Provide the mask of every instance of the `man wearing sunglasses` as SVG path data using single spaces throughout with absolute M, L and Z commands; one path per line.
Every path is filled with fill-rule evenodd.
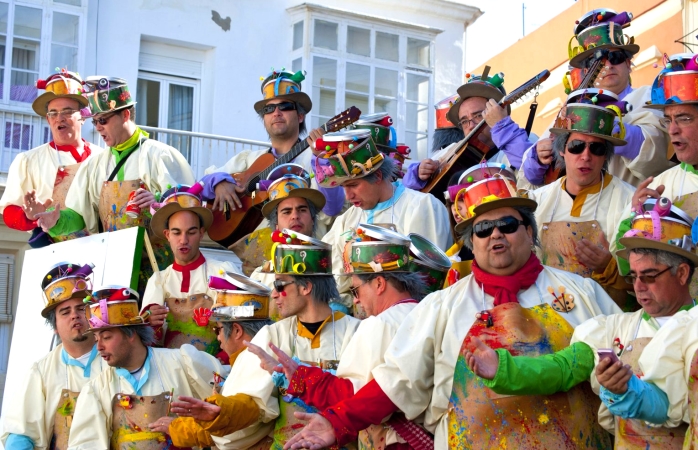
M 584 436 L 586 440 L 579 448 L 608 448 L 611 443 L 595 421 L 596 413 L 590 388 L 581 388 L 562 397 L 544 396 L 526 399 L 518 397 L 502 398 L 488 390 L 466 369 L 464 355 L 475 336 L 499 347 L 515 349 L 518 354 L 531 355 L 551 353 L 567 346 L 574 327 L 597 315 L 619 313 L 619 309 L 598 284 L 573 274 L 541 265 L 531 248 L 538 243 L 533 200 L 511 196 L 513 191 L 489 189 L 499 194 L 470 207 L 467 219 L 456 227 L 474 254 L 472 273 L 448 288 L 429 295 L 407 316 L 398 329 L 384 357 L 385 363 L 372 370 L 373 380 L 351 397 L 311 418 L 309 426 L 294 439 L 294 449 L 315 442 L 323 446 L 348 443 L 362 429 L 381 422 L 385 417 L 399 409 L 411 420 L 424 414 L 424 426 L 435 435 L 434 448 L 495 448 L 505 436 L 508 446 L 519 448 L 563 448 L 572 436 Z M 485 183 L 493 188 L 502 182 L 498 177 L 490 177 Z
M 570 66 L 585 70 L 596 60 L 601 60 L 603 64 L 600 74 L 590 88 L 602 89 L 615 94 L 620 101 L 626 101 L 632 109 L 624 115 L 623 120 L 627 145 L 616 149 L 615 155 L 609 159 L 609 173 L 636 187 L 648 177 L 657 175 L 675 165 L 668 159 L 667 148 L 669 140 L 666 131 L 659 122 L 661 116 L 642 107 L 650 98 L 651 90 L 649 86 L 634 88 L 630 85 L 631 58 L 641 50 L 634 42 L 633 38 L 622 38 L 622 26 L 628 26 L 633 15 L 625 12 L 619 13 L 606 9 L 596 9 L 586 14 L 576 22 L 575 33 L 580 45 L 570 53 Z M 544 185 L 544 175 L 553 161 L 552 138 L 546 132 L 537 143 L 526 152 L 523 162 L 523 171 L 524 180 L 519 177 L 521 187 L 527 182 L 534 186 Z M 628 44 L 620 45 L 616 42 L 628 40 Z M 614 134 L 619 131 L 619 125 L 615 124 Z
M 36 85 L 46 91 L 34 100 L 32 107 L 38 115 L 45 118 L 51 131 L 51 142 L 18 154 L 11 163 L 5 188 L 0 201 L 0 212 L 6 225 L 10 228 L 22 231 L 33 231 L 29 243 L 33 247 L 39 247 L 50 244 L 53 240 L 38 227 L 35 214 L 52 204 L 64 204 L 67 192 L 80 165 L 92 156 L 102 152 L 101 148 L 82 139 L 81 131 L 85 116 L 89 113 L 87 100 L 82 94 L 82 80 L 78 74 L 63 69 L 44 80 L 39 80 Z M 43 207 L 37 211 L 31 206 L 37 202 Z M 80 237 L 74 235 L 65 237 Z

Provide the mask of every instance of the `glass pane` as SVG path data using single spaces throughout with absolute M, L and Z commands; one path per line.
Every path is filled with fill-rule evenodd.
M 369 93 L 370 75 L 370 66 L 361 65 L 347 62 L 346 67 L 346 81 L 345 88 L 348 90 L 361 92 L 365 93 Z
M 32 146 L 31 141 L 32 129 L 32 125 L 28 124 L 16 123 L 5 121 L 5 129 L 4 144 L 5 148 L 9 148 L 21 150 L 29 150 Z
M 350 53 L 363 56 L 370 56 L 370 30 L 349 26 L 347 27 L 347 52 Z
M 75 6 L 82 6 L 82 0 L 53 0 L 55 4 L 56 3 L 60 3 Z
M 174 84 L 170 84 L 169 89 L 169 98 L 168 119 L 167 128 L 188 131 L 193 131 L 193 100 L 194 88 L 190 86 L 185 86 Z
M 428 106 L 408 102 L 406 105 L 406 130 L 425 132 L 428 130 Z
M 292 61 L 292 72 L 294 72 L 294 73 L 302 70 L 302 58 L 298 58 Z
M 392 61 L 398 61 L 399 56 L 398 47 L 399 37 L 398 35 L 380 32 L 376 32 L 376 50 L 375 54 L 376 58 Z
M 397 120 L 397 104 L 396 100 L 392 100 L 379 98 L 374 98 L 374 112 L 376 113 L 383 112 L 387 112 L 393 119 L 395 124 Z
M 413 158 L 415 158 L 415 153 L 421 157 L 427 155 L 427 134 L 419 133 L 405 132 L 405 144 L 409 146 L 412 151 Z
M 137 83 L 137 93 L 136 97 L 137 105 L 136 124 L 141 125 L 159 127 L 160 86 L 160 81 L 149 80 L 138 78 Z
M 407 89 L 406 96 L 407 100 L 416 101 L 422 103 L 428 103 L 429 77 L 407 73 Z
M 6 3 L 0 3 L 0 33 L 7 33 L 8 11 L 8 4 Z
M 314 22 L 315 24 L 313 45 L 320 48 L 324 48 L 332 50 L 337 50 L 338 44 L 338 25 L 339 24 L 316 19 Z
M 40 39 L 41 35 L 42 10 L 38 9 L 21 6 L 15 6 L 15 13 L 14 34 L 17 35 L 36 39 Z
M 303 45 L 303 41 L 304 21 L 301 21 L 294 24 L 293 29 L 293 50 L 300 49 Z
M 71 15 L 55 12 L 53 16 L 52 41 L 72 45 L 78 45 L 79 21 L 79 16 Z
M 35 85 L 38 78 L 38 73 L 14 71 L 11 72 L 11 77 L 10 100 L 30 103 L 37 97 L 37 89 Z
M 357 94 L 345 93 L 345 99 L 344 108 L 347 109 L 351 106 L 356 106 L 363 114 L 367 114 L 369 111 L 369 101 L 368 96 Z
M 313 84 L 317 86 L 319 85 L 329 87 L 336 87 L 337 70 L 336 69 L 337 64 L 336 60 L 319 57 L 313 57 Z
M 335 90 L 327 89 L 323 89 L 318 87 L 314 87 L 312 99 L 319 99 L 319 105 L 316 112 L 315 109 L 312 109 L 315 113 L 328 119 L 335 115 L 336 108 L 335 103 L 336 94 Z
M 53 44 L 51 47 L 51 62 L 50 67 L 54 68 L 58 67 L 62 68 L 66 68 L 71 71 L 75 71 L 77 68 L 77 61 L 78 47 L 71 47 Z
M 375 86 L 374 93 L 377 95 L 392 97 L 397 97 L 398 72 L 397 71 L 379 68 L 375 68 Z
M 430 67 L 430 45 L 429 41 L 410 38 L 407 38 L 407 64 L 415 64 L 427 67 Z
M 38 43 L 18 38 L 15 38 L 13 42 L 12 63 L 12 67 L 15 68 L 34 71 L 38 71 L 38 60 L 37 56 L 39 49 Z
M 0 35 L 0 67 L 4 67 L 5 63 L 6 38 L 5 36 Z M 2 83 L 3 79 L 4 78 L 0 77 L 0 83 Z

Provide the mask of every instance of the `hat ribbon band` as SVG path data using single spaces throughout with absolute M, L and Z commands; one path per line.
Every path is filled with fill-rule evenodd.
M 612 134 L 613 137 L 620 139 L 624 139 L 624 138 L 626 134 L 625 127 L 622 120 L 622 114 L 620 110 L 617 106 L 613 105 L 610 105 L 605 108 L 609 109 L 614 112 L 617 116 L 619 120 L 618 124 L 619 126 L 619 132 L 615 134 Z
M 101 319 L 93 314 L 89 319 L 90 324 L 94 328 L 98 328 L 105 327 L 109 325 L 108 318 L 108 314 L 107 299 L 99 299 L 99 305 L 102 317 Z

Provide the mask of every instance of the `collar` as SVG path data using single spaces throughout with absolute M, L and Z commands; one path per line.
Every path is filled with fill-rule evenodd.
M 400 180 L 399 180 L 392 183 L 394 188 L 394 192 L 392 196 L 387 200 L 383 202 L 378 203 L 373 209 L 367 210 L 367 223 L 373 223 L 375 213 L 382 211 L 394 206 L 399 200 L 401 196 L 405 191 L 405 187 Z
M 88 142 L 82 139 L 83 145 L 83 154 L 81 155 L 78 150 L 77 147 L 69 145 L 59 145 L 52 141 L 49 144 L 50 147 L 58 151 L 65 152 L 69 152 L 78 163 L 82 162 L 86 159 L 91 155 L 91 150 Z
M 588 195 L 596 194 L 600 192 L 602 182 L 600 182 L 582 189 L 574 198 L 570 215 L 573 217 L 580 217 Z M 614 177 L 610 174 L 606 172 L 603 177 L 603 188 L 606 189 Z M 560 184 L 560 188 L 568 194 L 566 190 L 566 177 L 563 177 Z
M 655 321 L 653 317 L 648 314 L 643 310 L 642 315 L 642 319 L 652 324 L 657 322 Z M 680 311 L 687 311 L 691 309 L 695 306 L 696 306 L 696 302 L 694 298 L 693 303 L 693 304 L 681 306 L 677 312 Z
M 148 138 L 149 134 L 138 127 L 136 129 L 132 136 L 126 141 L 111 148 L 113 150 L 120 152 L 126 151 L 131 149 L 135 147 L 139 142 L 141 138 Z
M 136 395 L 142 395 L 141 389 L 148 379 L 150 370 L 151 350 L 149 347 L 147 350 L 147 354 L 142 370 L 142 375 L 140 380 L 136 381 L 135 377 L 125 368 L 116 368 L 115 370 L 117 375 L 126 380 L 132 387 Z
M 622 91 L 618 95 L 619 100 L 623 100 L 627 95 L 634 91 L 634 90 L 630 84 L 629 82 L 628 84 L 624 90 Z
M 247 347 L 244 347 L 239 350 L 229 355 L 229 365 L 232 367 L 234 364 L 237 358 L 246 348 Z
M 200 252 L 199 257 L 194 261 L 186 265 L 180 265 L 175 262 L 172 265 L 173 270 L 177 271 L 182 273 L 182 279 L 180 291 L 183 292 L 189 292 L 190 284 L 190 273 L 194 270 L 203 265 L 206 261 L 204 255 Z
M 303 337 L 311 340 L 311 348 L 314 349 L 320 348 L 320 336 L 323 329 L 327 323 L 332 321 L 334 317 L 334 321 L 338 321 L 346 315 L 339 311 L 333 311 L 333 313 L 325 319 L 318 329 L 314 335 L 302 324 L 300 320 L 296 317 L 297 325 L 297 332 L 299 337 Z
M 698 175 L 698 170 L 692 165 L 682 162 L 680 164 L 681 169 L 693 174 Z
M 86 365 L 84 365 L 78 360 L 69 356 L 63 347 L 61 353 L 61 359 L 63 363 L 67 365 L 79 367 L 83 369 L 83 374 L 84 378 L 90 378 L 91 370 L 91 366 L 97 354 L 97 348 L 95 343 L 92 349 Z
M 275 159 L 279 159 L 282 155 L 278 154 L 277 148 L 271 147 L 270 150 Z M 298 139 L 294 145 L 294 146 L 298 144 L 298 141 L 299 143 L 301 139 L 299 137 Z M 293 149 L 293 146 L 292 147 Z M 290 149 L 289 150 L 290 152 Z

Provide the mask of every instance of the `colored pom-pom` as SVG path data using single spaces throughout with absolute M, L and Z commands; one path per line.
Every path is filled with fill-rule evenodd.
M 331 150 L 331 146 L 330 145 L 326 145 L 325 150 L 327 151 Z
M 310 173 L 309 176 L 311 179 L 315 177 L 315 174 L 314 173 Z
M 575 23 L 576 24 L 578 25 L 579 24 L 579 20 L 576 20 Z
M 292 238 L 286 238 L 286 243 L 289 244 L 290 244 L 292 240 L 290 239 Z
M 655 62 L 652 66 L 653 68 L 657 68 L 658 66 L 657 62 L 656 64 Z
M 571 89 L 569 88 L 565 88 L 565 93 L 569 95 L 571 93 Z
M 222 275 L 226 272 L 222 269 L 219 269 L 219 274 Z
M 51 280 L 52 279 L 52 275 L 47 275 L 47 279 Z
M 83 301 L 83 303 L 87 304 L 88 303 L 90 302 L 90 298 L 88 295 Z
M 360 242 L 363 240 L 361 238 L 357 238 L 356 241 L 356 242 Z
M 602 20 L 603 16 L 600 14 L 598 15 L 597 16 L 597 20 Z
M 265 77 L 261 76 L 260 77 L 260 81 L 264 81 Z
M 667 63 L 666 68 L 671 68 L 672 66 L 672 64 L 671 63 Z
M 603 94 L 604 93 L 603 89 L 600 89 L 599 92 L 599 94 Z
M 36 83 L 36 87 L 39 89 L 45 89 L 46 87 L 46 80 L 40 79 L 38 79 Z
M 506 165 L 502 163 L 500 166 L 500 169 L 504 170 L 505 168 L 506 170 Z
M 348 148 L 351 149 L 355 148 L 354 147 L 354 144 L 349 144 Z
M 591 102 L 595 104 L 599 101 L 598 100 L 597 96 L 593 96 L 595 97 L 592 97 L 591 101 L 593 101 Z
M 468 183 L 472 183 L 474 180 L 474 179 L 472 176 L 468 176 L 466 180 L 467 180 Z
M 290 235 L 292 239 L 296 239 L 297 237 L 298 236 L 294 233 Z
M 171 184 L 167 184 L 166 188 L 169 189 L 173 188 L 172 187 L 172 185 Z

